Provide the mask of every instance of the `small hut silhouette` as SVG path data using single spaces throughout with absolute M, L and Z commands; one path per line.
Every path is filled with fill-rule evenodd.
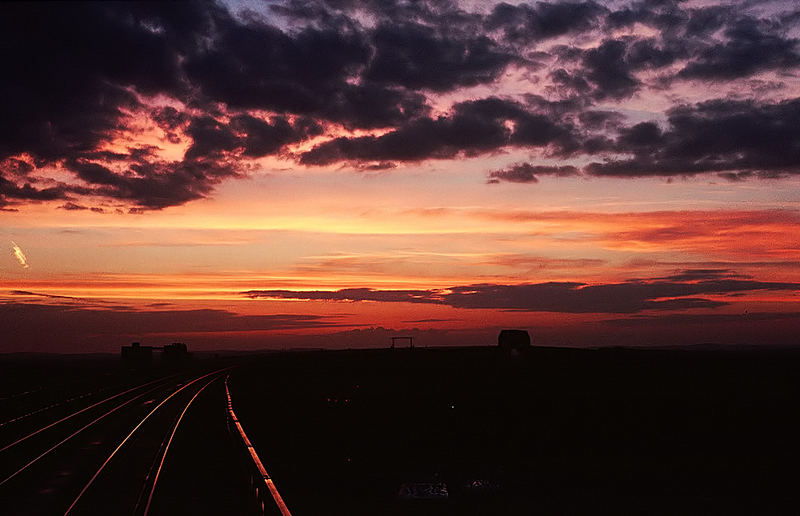
M 503 351 L 507 353 L 518 353 L 523 351 L 530 347 L 531 343 L 531 339 L 528 331 L 524 330 L 504 329 L 499 333 L 498 340 L 498 347 Z

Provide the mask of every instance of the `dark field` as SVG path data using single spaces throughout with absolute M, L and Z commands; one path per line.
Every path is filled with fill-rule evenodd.
M 191 361 L 187 367 L 129 370 L 116 357 L 0 358 L 1 445 L 113 394 L 157 379 L 153 393 L 126 405 L 0 488 L 3 505 L 18 514 L 61 514 L 107 455 L 152 407 L 196 377 L 231 365 L 229 384 L 235 412 L 293 515 L 724 514 L 796 514 L 800 421 L 796 414 L 800 391 L 800 352 L 794 350 L 682 351 L 606 349 L 586 350 L 535 348 L 513 357 L 493 348 L 293 352 Z M 184 390 L 144 424 L 101 474 L 82 502 L 80 514 L 142 514 L 141 496 L 152 488 L 152 466 L 192 394 L 199 393 L 175 434 L 153 502 L 151 514 L 256 514 L 257 508 L 248 486 L 247 457 L 226 429 L 224 378 L 228 371 L 212 375 Z M 52 428 L 0 455 L 4 478 L 31 457 L 63 437 Z M 60 425 L 65 435 L 98 415 L 103 405 Z
M 3 378 L 0 404 L 0 513 L 8 515 L 100 515 L 247 514 L 252 502 L 243 465 L 239 460 L 239 447 L 227 431 L 224 386 L 225 364 L 219 361 L 199 360 L 180 368 L 156 367 L 134 370 L 123 367 L 118 357 L 3 357 L 0 363 Z M 188 405 L 184 419 L 179 417 Z
M 230 383 L 238 414 L 289 507 L 298 515 L 331 514 L 741 514 L 796 514 L 800 426 L 797 418 L 800 356 L 797 352 L 658 351 L 533 349 L 522 357 L 508 357 L 491 348 L 450 350 L 429 349 L 306 353 L 270 357 L 237 370 Z M 397 496 L 403 484 L 413 482 L 445 483 L 448 499 L 402 499 Z

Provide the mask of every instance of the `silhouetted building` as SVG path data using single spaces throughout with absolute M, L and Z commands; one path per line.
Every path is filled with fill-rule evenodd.
M 183 363 L 189 359 L 189 355 L 187 347 L 184 343 L 175 343 L 161 347 L 147 346 L 142 346 L 139 342 L 135 342 L 128 346 L 121 346 L 121 357 L 123 362 L 132 367 L 148 367 L 152 365 L 154 352 L 160 352 L 160 362 L 165 365 L 175 365 Z
M 521 352 L 530 347 L 532 341 L 527 330 L 517 330 L 507 329 L 501 331 L 498 337 L 498 346 L 500 349 L 509 353 L 514 352 Z
M 176 365 L 185 362 L 189 357 L 187 346 L 183 343 L 175 343 L 168 345 L 164 345 L 161 359 L 163 364 L 168 365 Z
M 127 364 L 131 366 L 142 367 L 152 365 L 153 350 L 153 346 L 141 346 L 140 342 L 135 342 L 128 346 L 122 346 L 121 351 L 121 359 Z

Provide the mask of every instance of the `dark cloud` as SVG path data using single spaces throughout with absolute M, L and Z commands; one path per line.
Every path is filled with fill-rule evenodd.
M 586 98 L 570 96 L 553 99 L 530 93 L 523 94 L 524 103 L 528 110 L 544 116 L 556 119 L 563 118 L 570 120 L 577 114 L 586 109 L 592 106 L 592 102 Z
M 575 146 L 572 128 L 566 124 L 559 124 L 542 115 L 528 112 L 523 106 L 515 102 L 492 97 L 477 101 L 471 101 L 455 104 L 452 115 L 435 118 L 421 118 L 380 136 L 368 136 L 351 138 L 341 137 L 321 144 L 300 156 L 301 164 L 320 165 L 341 161 L 418 161 L 434 158 L 449 158 L 461 154 L 469 156 L 493 151 L 507 145 L 530 147 L 542 147 L 553 144 L 561 153 Z M 513 122 L 513 130 L 507 125 L 509 121 Z
M 340 123 L 351 128 L 371 128 L 391 126 L 425 113 L 425 99 L 418 93 L 397 88 L 397 80 L 381 84 L 364 77 L 364 70 L 373 52 L 368 34 L 362 31 L 307 27 L 294 34 L 286 33 L 277 28 L 253 19 L 243 23 L 229 19 L 218 25 L 218 31 L 209 47 L 200 50 L 186 60 L 185 69 L 189 78 L 208 98 L 239 110 L 258 109 L 316 117 Z M 468 60 L 471 67 L 467 72 L 475 72 L 475 62 Z M 416 55 L 418 60 L 427 59 L 425 55 Z M 351 81 L 355 77 L 362 77 L 359 81 Z
M 3 5 L 0 20 L 0 41 L 5 49 L 3 65 L 5 78 L 0 87 L 0 117 L 4 122 L 0 131 L 0 158 L 26 151 L 40 160 L 53 160 L 96 148 L 98 144 L 108 140 L 124 118 L 124 111 L 139 108 L 139 100 L 127 87 L 132 86 L 139 93 L 176 95 L 187 90 L 180 70 L 179 51 L 188 49 L 199 34 L 207 32 L 213 17 L 221 14 L 212 4 L 121 4 L 113 5 L 98 3 L 62 4 L 8 3 Z
M 798 40 L 765 31 L 757 21 L 751 18 L 741 18 L 725 30 L 726 41 L 708 46 L 693 60 L 679 72 L 678 76 L 685 79 L 720 80 L 731 80 L 750 76 L 760 71 L 771 70 L 783 71 L 800 66 L 800 53 L 798 53 Z
M 647 69 L 659 69 L 670 65 L 680 58 L 685 57 L 689 50 L 678 40 L 665 39 L 662 43 L 653 38 L 634 40 L 628 47 L 627 51 L 626 60 L 627 65 L 632 69 L 636 70 Z
M 120 199 L 137 201 L 135 191 L 143 191 L 141 207 L 164 207 L 206 196 L 218 181 L 225 164 L 197 163 L 225 158 L 253 158 L 280 152 L 283 146 L 322 133 L 324 119 L 352 128 L 394 127 L 427 114 L 426 98 L 414 89 L 420 84 L 440 91 L 495 79 L 512 57 L 485 37 L 465 34 L 428 37 L 431 32 L 410 22 L 417 31 L 398 31 L 388 24 L 369 30 L 354 24 L 327 26 L 324 20 L 296 30 L 282 30 L 261 16 L 232 17 L 223 7 L 210 3 L 189 4 L 91 4 L 47 6 L 32 4 L 4 5 L 1 47 L 15 49 L 4 62 L 5 76 L 14 78 L 0 87 L 4 101 L 0 107 L 0 159 L 28 153 L 37 167 L 63 164 L 89 183 L 125 187 L 88 190 L 84 195 L 124 195 Z M 141 148 L 124 153 L 100 150 L 122 130 L 130 129 L 130 114 L 147 113 L 171 143 L 180 143 L 183 135 L 192 141 L 183 163 L 165 165 Z M 6 174 L 19 176 L 22 168 L 7 160 L 4 164 L 3 204 L 16 200 L 66 199 L 65 189 L 46 189 L 8 179 Z M 171 106 L 149 108 L 140 95 L 174 98 L 193 108 L 192 116 Z M 460 15 L 454 5 L 441 3 L 417 11 L 433 16 L 446 13 L 452 22 Z M 137 161 L 142 169 L 110 174 L 106 161 Z M 205 167 L 214 171 L 213 177 L 189 179 L 185 171 L 196 174 Z M 279 113 L 267 120 L 246 110 L 264 110 Z M 189 192 L 170 198 L 177 184 L 187 184 Z M 159 185 L 166 186 L 156 203 L 151 188 Z M 405 52 L 403 67 L 388 64 Z M 171 170 L 177 171 L 174 180 L 164 176 Z M 155 176 L 141 173 L 146 169 L 158 171 Z
M 89 152 L 78 158 L 68 158 L 63 163 L 64 167 L 74 173 L 77 178 L 86 183 L 88 187 L 63 186 L 38 189 L 30 185 L 19 187 L 12 182 L 0 179 L 0 194 L 6 198 L 39 200 L 68 199 L 74 194 L 95 195 L 130 201 L 139 208 L 129 213 L 135 213 L 142 209 L 161 209 L 207 196 L 219 182 L 227 178 L 240 176 L 238 163 L 240 156 L 259 157 L 276 152 L 285 145 L 319 134 L 321 127 L 313 120 L 298 118 L 292 124 L 282 117 L 274 117 L 268 121 L 248 115 L 236 115 L 227 125 L 207 115 L 187 118 L 176 112 L 165 112 L 172 118 L 165 118 L 163 109 L 158 115 L 168 129 L 186 123 L 184 131 L 193 140 L 183 160 L 174 162 L 159 161 L 153 155 L 153 149 L 147 146 L 130 148 L 128 153 Z M 90 159 L 120 162 L 123 169 L 118 170 Z M 75 210 L 78 204 L 71 202 L 62 207 Z M 100 214 L 104 210 L 92 209 Z
M 690 297 L 662 300 L 658 298 L 714 293 L 712 290 L 696 287 L 689 284 L 666 282 L 641 282 L 633 281 L 619 284 L 587 285 L 579 283 L 557 282 L 517 285 L 493 285 L 483 284 L 451 288 L 452 293 L 443 295 L 444 303 L 457 308 L 489 308 L 516 311 L 540 311 L 570 313 L 634 313 L 646 310 L 665 310 L 699 308 L 716 308 L 727 303 Z M 741 290 L 752 290 L 741 286 Z
M 25 201 L 39 201 L 62 200 L 70 198 L 73 193 L 86 193 L 83 189 L 78 188 L 63 184 L 41 188 L 35 186 L 28 182 L 20 184 L 7 179 L 0 175 L 0 205 L 10 202 Z
M 186 158 L 191 160 L 201 157 L 206 157 L 217 156 L 226 151 L 230 152 L 236 149 L 239 145 L 239 140 L 230 127 L 209 116 L 203 116 L 192 119 L 185 133 L 192 138 L 193 143 L 186 152 Z
M 171 143 L 177 144 L 181 141 L 177 130 L 187 124 L 190 118 L 187 114 L 179 111 L 173 107 L 167 106 L 168 107 L 158 108 L 151 111 L 151 119 L 163 130 L 166 137 Z
M 631 96 L 638 88 L 641 82 L 632 75 L 630 67 L 626 65 L 624 59 L 627 48 L 624 42 L 616 40 L 606 40 L 599 47 L 586 51 L 583 60 L 584 72 L 586 76 L 596 87 L 594 97 L 601 100 L 606 98 L 619 99 Z
M 708 38 L 732 19 L 734 12 L 730 6 L 721 5 L 694 9 L 690 9 L 688 19 L 685 24 L 685 36 L 692 37 Z
M 166 107 L 157 108 L 151 111 L 151 119 L 157 123 L 162 129 L 172 131 L 186 125 L 190 120 L 189 116 L 173 107 L 168 106 Z
M 100 146 L 111 141 L 118 130 L 124 129 L 129 114 L 140 110 L 142 106 L 137 94 L 177 96 L 188 90 L 180 69 L 180 53 L 190 51 L 198 35 L 208 31 L 214 17 L 222 15 L 222 11 L 210 4 L 64 4 L 25 4 L 17 3 L 0 6 L 0 46 L 14 51 L 4 52 L 4 76 L 13 80 L 4 80 L 0 85 L 0 120 L 0 157 L 29 154 L 37 167 L 50 166 L 66 160 L 68 168 L 91 184 L 111 185 L 118 179 L 106 169 L 89 161 Z M 0 196 L 5 199 L 47 200 L 68 199 L 72 194 L 88 195 L 114 193 L 107 189 L 89 189 L 65 185 L 38 189 L 30 184 L 11 183 L 4 178 L 0 187 Z M 142 159 L 134 150 L 131 159 Z M 164 201 L 163 206 L 178 202 Z
M 571 74 L 563 70 L 557 71 L 551 76 L 553 80 L 577 93 L 590 93 L 595 100 L 618 100 L 630 97 L 644 85 L 641 80 L 637 78 L 636 73 L 643 70 L 653 70 L 666 67 L 687 56 L 689 51 L 681 40 L 665 38 L 661 41 L 652 38 L 638 39 L 631 37 L 625 37 L 618 39 L 607 39 L 597 47 L 584 51 L 580 59 L 580 68 Z
M 466 36 L 461 34 L 437 36 L 428 26 L 407 23 L 402 25 L 383 25 L 377 28 L 373 36 L 375 54 L 363 76 L 368 80 L 415 89 L 425 88 L 437 91 L 447 91 L 459 87 L 493 82 L 515 57 L 507 51 L 502 51 L 489 37 L 477 35 Z
M 796 25 L 798 20 L 789 15 L 782 15 L 771 18 L 756 18 L 743 13 L 747 11 L 734 5 L 712 5 L 699 8 L 683 9 L 673 2 L 666 2 L 659 4 L 639 2 L 609 13 L 606 19 L 609 28 L 613 29 L 640 23 L 651 26 L 660 32 L 659 37 L 638 41 L 631 46 L 627 60 L 630 66 L 644 68 L 657 68 L 672 64 L 679 59 L 685 59 L 689 62 L 677 73 L 679 78 L 709 81 L 728 81 L 751 76 L 759 72 L 768 70 L 785 71 L 800 65 L 797 39 L 785 36 L 788 29 Z
M 74 160 L 67 165 L 72 171 L 76 173 L 77 177 L 90 184 L 113 185 L 122 179 L 108 168 L 93 162 Z
M 461 10 L 457 2 L 453 0 L 434 0 L 418 1 L 396 0 L 285 0 L 284 2 L 270 6 L 271 11 L 303 24 L 312 24 L 316 26 L 350 28 L 358 25 L 356 18 L 364 14 L 383 23 L 393 22 L 401 24 L 410 21 L 439 25 L 454 28 L 462 28 L 466 25 L 472 26 L 482 20 L 480 16 Z
M 304 118 L 297 120 L 292 124 L 284 117 L 274 117 L 268 121 L 245 114 L 234 117 L 231 121 L 231 125 L 235 130 L 244 135 L 241 142 L 244 156 L 260 157 L 276 153 L 287 144 L 301 141 L 310 137 L 317 136 L 323 132 L 322 128 L 314 119 Z
M 671 1 L 658 5 L 639 2 L 607 14 L 606 19 L 609 30 L 640 23 L 648 25 L 659 31 L 658 36 L 646 38 L 627 37 L 605 41 L 598 47 L 583 52 L 581 69 L 567 74 L 558 74 L 553 78 L 565 86 L 581 91 L 580 79 L 585 77 L 596 86 L 595 99 L 623 99 L 642 87 L 634 71 L 660 69 L 685 60 L 687 64 L 677 73 L 677 78 L 710 81 L 729 81 L 749 77 L 763 71 L 774 70 L 783 73 L 800 65 L 797 39 L 785 35 L 798 21 L 785 17 L 759 19 L 745 14 L 732 5 L 714 5 L 700 8 L 682 9 Z M 576 49 L 567 47 L 560 50 L 559 56 L 575 58 Z M 668 84 L 672 78 L 665 78 L 664 82 Z
M 537 41 L 553 38 L 567 34 L 586 31 L 592 29 L 607 9 L 596 2 L 537 2 L 532 5 L 525 4 L 511 5 L 505 2 L 495 6 L 485 22 L 490 30 L 500 30 L 507 41 L 517 44 L 525 44 Z
M 424 95 L 418 92 L 369 82 L 364 82 L 357 85 L 346 85 L 339 91 L 332 93 L 327 104 L 322 107 L 320 113 L 310 113 L 327 120 L 341 124 L 348 129 L 394 127 L 427 114 L 429 110 Z
M 589 97 L 595 100 L 619 100 L 627 98 L 636 93 L 644 84 L 636 75 L 643 70 L 657 70 L 668 66 L 689 55 L 689 48 L 683 40 L 676 38 L 636 38 L 629 35 L 614 39 L 605 39 L 596 47 L 583 50 L 576 47 L 558 46 L 553 51 L 559 58 L 560 63 L 575 63 L 571 69 L 560 67 L 551 71 L 549 75 L 551 79 L 563 91 L 575 96 Z
M 3 63 L 6 76 L 15 78 L 0 85 L 0 94 L 6 100 L 0 104 L 0 158 L 27 153 L 38 167 L 61 164 L 87 184 L 89 188 L 63 185 L 39 187 L 34 183 L 10 179 L 32 171 L 33 165 L 20 166 L 21 161 L 5 160 L 0 178 L 1 203 L 68 199 L 76 194 L 104 196 L 129 201 L 142 208 L 157 209 L 205 197 L 222 178 L 236 176 L 237 164 L 225 160 L 225 154 L 239 149 L 245 156 L 258 156 L 277 151 L 283 144 L 320 132 L 315 122 L 302 121 L 302 128 L 278 117 L 269 123 L 244 114 L 233 119 L 237 132 L 209 115 L 191 117 L 169 106 L 147 112 L 173 143 L 179 142 L 181 132 L 193 141 L 183 162 L 164 162 L 154 159 L 156 149 L 140 146 L 129 149 L 128 154 L 97 149 L 112 140 L 117 131 L 127 129 L 128 115 L 144 109 L 136 93 L 184 98 L 191 88 L 183 64 L 199 58 L 200 39 L 237 25 L 224 10 L 209 3 L 190 4 L 83 4 L 65 5 L 21 4 L 3 5 L 0 26 L 3 48 L 14 48 Z M 112 161 L 123 162 L 123 170 L 111 169 L 106 163 Z M 324 62 L 309 65 L 324 68 Z M 323 46 L 332 42 L 316 41 Z
M 660 146 L 663 142 L 664 137 L 658 125 L 652 122 L 643 122 L 630 127 L 620 128 L 619 133 L 618 143 L 621 149 L 636 151 L 644 150 L 648 151 L 655 147 Z
M 45 298 L 66 300 L 79 301 L 85 301 L 83 298 L 79 298 L 71 296 L 67 296 L 48 294 L 22 290 L 12 290 L 9 294 L 16 296 L 37 297 L 41 297 Z
M 549 74 L 551 80 L 559 87 L 575 95 L 587 95 L 592 89 L 592 87 L 583 75 L 578 73 L 574 74 L 569 72 L 564 68 L 560 68 L 553 71 Z
M 0 173 L 15 177 L 24 178 L 35 169 L 34 165 L 24 160 L 12 158 L 8 158 L 0 162 Z
M 608 13 L 605 20 L 607 27 L 612 30 L 622 28 L 632 27 L 634 24 L 652 20 L 653 14 L 651 11 L 641 8 L 635 9 L 628 7 L 624 7 Z
M 365 288 L 354 288 L 335 291 L 305 291 L 301 292 L 285 290 L 252 290 L 243 293 L 252 299 L 263 298 L 294 299 L 345 301 L 368 301 L 391 302 L 432 303 L 438 302 L 434 297 L 434 291 L 426 290 L 376 290 Z
M 340 33 L 334 30 L 305 29 L 293 37 L 277 28 L 254 20 L 242 24 L 232 19 L 228 19 L 218 25 L 215 36 L 206 49 L 201 49 L 187 60 L 185 68 L 190 78 L 209 98 L 226 103 L 229 107 L 241 109 L 264 109 L 302 113 L 320 112 L 331 94 L 344 87 L 346 78 L 356 73 L 369 57 L 369 47 L 364 37 L 356 33 Z
M 67 202 L 58 208 L 69 211 L 79 211 L 86 210 L 90 209 L 88 207 L 71 202 Z
M 100 164 L 78 160 L 71 161 L 66 165 L 80 178 L 90 185 L 88 191 L 95 195 L 130 201 L 138 206 L 131 213 L 135 213 L 143 209 L 160 209 L 205 197 L 223 179 L 237 176 L 238 172 L 235 165 L 223 161 L 198 159 L 176 162 L 131 163 L 126 171 L 118 173 Z
M 685 269 L 662 279 L 673 281 L 687 281 L 708 280 L 712 280 L 724 278 L 729 278 L 742 277 L 730 269 Z
M 144 335 L 155 337 L 162 334 L 169 338 L 176 334 L 224 334 L 228 332 L 254 332 L 275 330 L 335 328 L 358 326 L 351 324 L 342 324 L 337 317 L 302 314 L 241 315 L 227 311 L 214 309 L 183 310 L 175 309 L 153 310 L 139 310 L 124 306 L 109 306 L 80 303 L 77 299 L 58 296 L 45 296 L 53 299 L 51 304 L 42 304 L 34 302 L 0 302 L 0 324 L 3 328 L 5 337 L 0 347 L 0 352 L 27 351 L 53 352 L 76 351 L 89 351 L 86 346 L 92 345 L 92 350 L 118 351 L 118 344 L 140 339 Z M 39 295 L 34 293 L 18 292 L 18 295 Z
M 585 128 L 595 130 L 605 130 L 618 129 L 623 123 L 625 119 L 624 115 L 613 111 L 593 110 L 587 110 L 579 114 L 579 118 L 581 125 Z
M 631 153 L 634 158 L 589 164 L 585 169 L 589 174 L 614 176 L 687 175 L 709 172 L 731 172 L 763 175 L 767 177 L 800 173 L 800 126 L 794 122 L 800 117 L 800 100 L 793 99 L 773 104 L 761 104 L 751 101 L 717 100 L 672 109 L 667 112 L 668 128 L 663 131 L 654 123 L 643 123 L 620 130 L 616 145 L 618 152 Z
M 260 157 L 276 153 L 287 144 L 299 142 L 322 133 L 323 129 L 317 122 L 309 118 L 298 118 L 293 124 L 284 116 L 275 116 L 267 120 L 246 114 L 240 114 L 231 118 L 229 123 L 224 123 L 208 115 L 192 118 L 185 131 L 193 142 L 185 154 L 185 161 L 207 158 L 219 159 L 227 154 L 236 151 L 247 157 Z
M 691 271 L 685 271 L 674 279 L 645 281 L 633 280 L 621 283 L 592 285 L 570 282 L 555 282 L 513 285 L 482 284 L 454 287 L 444 290 L 395 290 L 347 289 L 336 291 L 321 291 L 253 290 L 242 293 L 251 298 L 273 298 L 341 301 L 366 301 L 444 304 L 455 308 L 496 309 L 515 311 L 577 313 L 636 313 L 647 310 L 672 310 L 721 307 L 729 303 L 694 297 L 700 295 L 718 295 L 767 290 L 778 291 L 800 291 L 800 283 L 768 282 L 724 277 L 703 270 L 693 276 Z
M 367 164 L 360 167 L 360 170 L 371 171 L 376 171 L 392 169 L 398 166 L 394 163 L 390 162 L 376 162 L 378 163 Z
M 502 181 L 518 183 L 537 183 L 539 175 L 552 175 L 560 177 L 577 175 L 579 172 L 577 168 L 573 166 L 554 166 L 532 165 L 528 163 L 518 163 L 504 169 L 491 171 L 488 175 L 488 182 L 495 183 Z
M 398 1 L 290 0 L 234 15 L 219 3 L 81 3 L 75 4 L 5 3 L 0 8 L 0 48 L 5 48 L 0 106 L 0 206 L 54 200 L 80 205 L 81 196 L 113 197 L 140 209 L 159 209 L 208 196 L 222 179 L 241 176 L 247 160 L 276 154 L 309 165 L 350 162 L 358 169 L 385 168 L 395 162 L 480 155 L 509 147 L 540 148 L 549 155 L 617 153 L 615 160 L 588 166 L 590 174 L 622 176 L 717 172 L 730 181 L 792 173 L 797 169 L 797 136 L 788 122 L 794 100 L 769 106 L 725 100 L 667 111 L 668 124 L 622 127 L 622 117 L 593 104 L 625 100 L 645 88 L 669 88 L 673 79 L 653 79 L 649 73 L 683 65 L 677 78 L 715 82 L 739 80 L 766 71 L 792 73 L 800 64 L 796 35 L 797 11 L 754 16 L 752 8 L 723 5 L 694 8 L 672 1 L 633 1 L 611 7 L 592 1 L 501 3 L 483 10 L 448 0 Z M 517 101 L 492 97 L 456 103 L 446 116 L 432 117 L 433 94 L 449 93 L 477 85 L 498 85 L 509 66 L 515 64 L 534 81 L 550 76 L 546 98 L 520 94 Z M 182 160 L 164 162 L 157 146 L 119 144 L 121 135 L 134 140 L 148 118 L 170 143 L 189 145 Z M 327 133 L 333 135 L 309 151 L 294 155 L 286 147 Z M 650 36 L 619 36 L 611 31 L 641 23 L 653 29 Z M 76 175 L 78 186 L 40 178 L 62 168 Z M 341 136 L 341 129 L 382 129 L 372 135 Z M 786 88 L 777 83 L 761 85 L 774 93 Z M 561 36 L 560 46 L 546 46 Z M 721 137 L 730 130 L 730 145 Z
M 609 13 L 606 19 L 606 23 L 609 29 L 616 29 L 624 27 L 630 27 L 637 23 L 643 24 L 657 29 L 666 34 L 676 34 L 684 27 L 689 17 L 688 11 L 682 4 L 685 0 L 641 0 L 632 2 L 626 6 L 621 6 L 616 10 Z

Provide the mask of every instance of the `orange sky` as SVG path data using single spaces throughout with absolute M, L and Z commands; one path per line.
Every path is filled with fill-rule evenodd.
M 515 311 L 400 302 L 249 299 L 241 293 L 252 290 L 331 291 L 350 288 L 428 290 L 475 284 L 508 285 L 571 282 L 599 285 L 667 277 L 688 270 L 718 270 L 765 282 L 798 282 L 800 250 L 794 231 L 800 221 L 800 212 L 790 208 L 766 209 L 759 201 L 751 211 L 711 205 L 703 210 L 630 211 L 630 207 L 599 203 L 604 211 L 583 211 L 581 202 L 561 210 L 531 204 L 511 210 L 502 199 L 489 199 L 482 205 L 465 205 L 461 199 L 484 187 L 477 179 L 469 189 L 429 207 L 390 205 L 364 197 L 357 209 L 350 208 L 348 193 L 343 201 L 334 201 L 330 186 L 314 201 L 306 191 L 293 211 L 288 203 L 280 202 L 283 213 L 245 197 L 227 197 L 224 191 L 212 201 L 141 215 L 106 215 L 66 211 L 44 204 L 4 216 L 8 252 L 3 254 L 1 286 L 6 302 L 66 306 L 73 310 L 164 312 L 211 309 L 247 316 L 286 314 L 322 317 L 326 324 L 230 331 L 223 323 L 219 328 L 194 331 L 188 322 L 182 329 L 142 328 L 140 335 L 91 337 L 92 349 L 107 349 L 104 338 L 117 343 L 132 339 L 160 341 L 180 339 L 213 348 L 218 336 L 223 347 L 236 347 L 235 342 L 246 342 L 248 346 L 274 346 L 303 336 L 333 334 L 357 328 L 384 327 L 398 335 L 419 330 L 445 330 L 449 338 L 421 334 L 422 341 L 456 343 L 468 332 L 472 343 L 490 341 L 496 328 L 521 326 L 549 337 L 541 343 L 589 345 L 592 325 L 633 315 Z M 785 313 L 797 307 L 797 289 L 708 294 L 703 298 L 725 302 L 725 306 L 690 311 L 699 314 Z M 663 204 L 709 187 L 701 181 L 689 181 L 665 187 Z M 29 268 L 23 268 L 10 250 L 11 239 L 24 250 Z M 597 342 L 610 344 L 621 331 L 605 327 Z M 349 181 L 381 183 L 384 177 L 366 178 L 352 175 Z M 588 194 L 598 181 L 579 181 Z M 248 180 L 255 190 L 267 178 Z M 328 204 L 327 216 L 315 207 Z M 305 346 L 325 340 L 300 340 Z
M 632 2 L 496 4 L 418 2 L 400 9 L 320 3 L 314 14 L 232 1 L 147 8 L 85 5 L 65 13 L 22 4 L 9 14 L 20 26 L 4 35 L 9 49 L 36 40 L 8 64 L 9 88 L 0 114 L 0 210 L 0 327 L 7 328 L 0 351 L 111 351 L 132 340 L 162 343 L 181 339 L 195 349 L 386 345 L 390 336 L 412 334 L 428 345 L 489 344 L 504 327 L 527 328 L 542 345 L 786 344 L 800 327 L 800 147 L 796 121 L 800 113 L 800 30 L 787 2 L 746 5 L 689 0 L 677 12 L 667 2 L 647 6 Z M 97 24 L 74 34 L 77 19 Z M 95 34 L 105 37 L 99 53 Z

